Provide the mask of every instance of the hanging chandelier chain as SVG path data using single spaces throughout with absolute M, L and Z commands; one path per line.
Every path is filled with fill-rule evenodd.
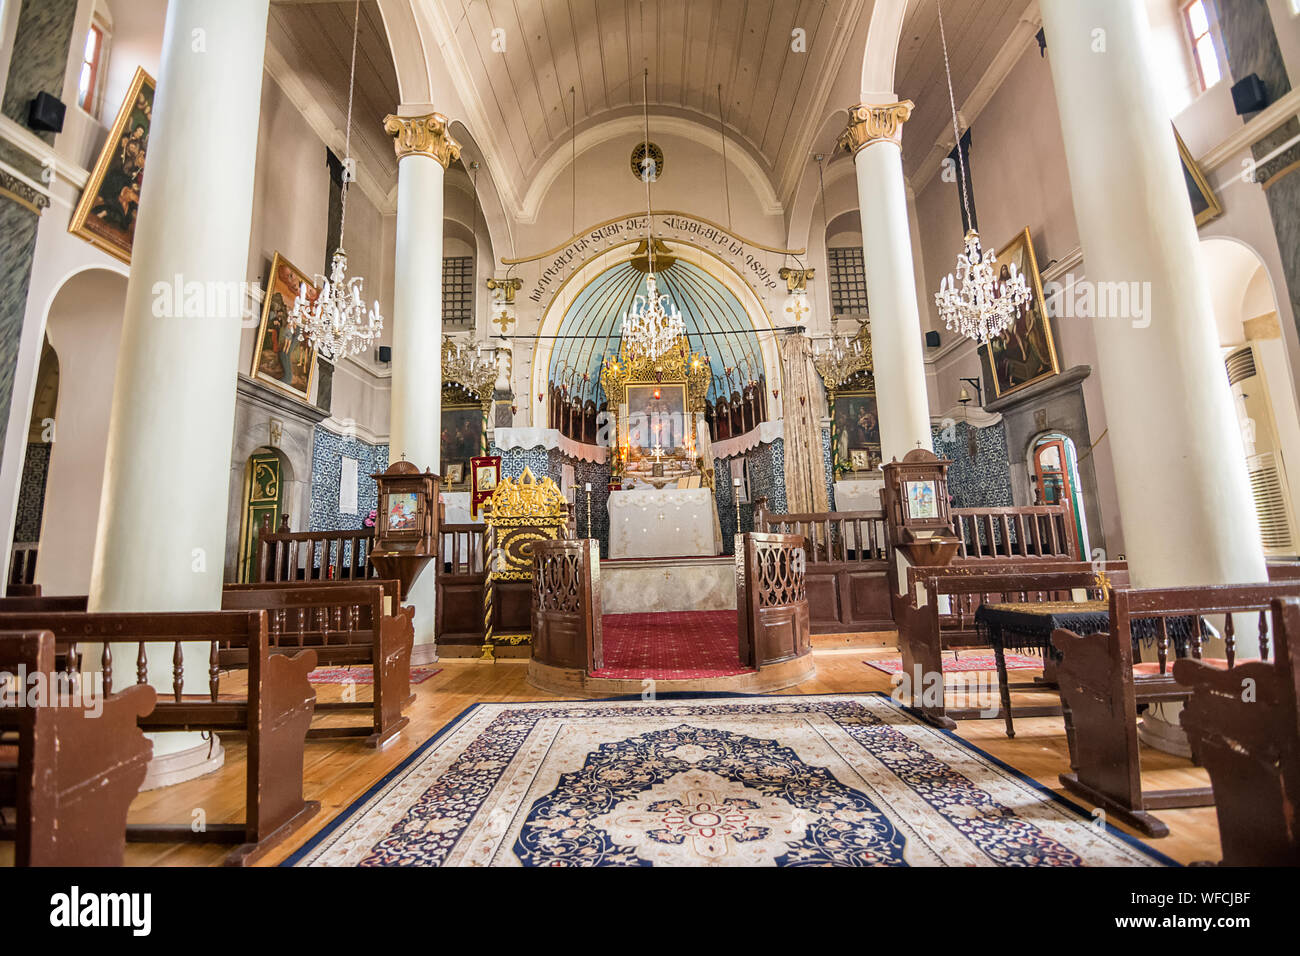
M 350 147 L 351 122 L 353 109 L 356 55 L 359 26 L 360 0 L 357 0 L 354 16 L 354 32 L 351 55 L 348 104 L 345 125 L 345 147 L 344 172 L 340 200 L 340 218 L 339 249 L 344 248 L 344 236 L 346 220 L 346 209 L 349 186 L 352 177 Z
M 973 226 L 970 207 L 958 115 L 952 81 L 949 57 L 942 11 L 942 0 L 937 0 L 938 17 L 947 86 L 952 116 L 963 206 L 966 213 L 966 222 L 968 229 Z
M 316 275 L 316 284 L 309 290 L 305 281 L 299 284 L 298 292 L 287 319 L 287 330 L 329 360 L 365 352 L 376 342 L 382 332 L 384 322 L 376 300 L 368 311 L 362 297 L 363 279 L 358 276 L 347 277 L 347 259 L 343 243 L 346 221 L 346 206 L 353 165 L 350 150 L 350 139 L 355 90 L 356 56 L 358 44 L 360 4 L 358 0 L 355 9 L 345 133 L 345 154 L 340 199 L 339 243 L 329 263 L 329 275 Z

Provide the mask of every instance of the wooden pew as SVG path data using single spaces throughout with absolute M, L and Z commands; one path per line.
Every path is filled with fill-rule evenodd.
M 373 720 L 368 726 L 317 727 L 308 732 L 310 738 L 345 738 L 366 736 L 366 745 L 377 748 L 393 738 L 410 721 L 401 712 L 414 698 L 410 690 L 410 662 L 414 639 L 414 608 L 400 606 L 400 582 L 376 579 L 362 582 L 324 580 L 224 586 L 222 610 L 266 610 L 269 614 L 270 653 L 293 653 L 306 647 L 316 650 L 318 666 L 368 665 L 372 671 L 374 688 L 371 702 L 317 702 L 316 711 L 372 709 Z M 28 598 L 0 598 L 0 620 L 9 613 L 85 612 L 89 598 L 84 595 Z M 242 647 L 223 647 L 218 654 L 220 668 L 246 668 L 247 650 Z
M 1174 680 L 1192 691 L 1179 717 L 1194 753 L 1210 775 L 1214 793 L 1224 866 L 1300 866 L 1300 670 L 1300 600 L 1289 596 L 1272 600 L 1274 661 L 1267 664 L 1266 648 L 1261 648 L 1261 661 L 1243 662 L 1225 671 L 1194 660 L 1180 659 L 1173 664 Z
M 1109 632 L 1081 636 L 1067 630 L 1057 630 L 1051 640 L 1061 656 L 1058 675 L 1073 772 L 1059 775 L 1064 789 L 1098 806 L 1117 819 L 1154 838 L 1166 836 L 1169 828 L 1150 811 L 1213 804 L 1213 790 L 1207 787 L 1143 791 L 1137 723 L 1138 712 L 1156 703 L 1185 701 L 1191 691 L 1170 670 L 1170 649 L 1178 656 L 1201 659 L 1203 639 L 1198 620 L 1205 615 L 1256 614 L 1261 646 L 1267 646 L 1268 611 L 1274 598 L 1300 595 L 1300 581 L 1268 584 L 1232 585 L 1131 590 L 1120 588 L 1110 592 Z M 1158 660 L 1135 663 L 1133 646 L 1135 621 L 1140 635 L 1152 633 Z M 1225 658 L 1211 662 L 1218 667 L 1232 668 L 1236 658 L 1235 623 L 1229 615 L 1224 628 Z
M 99 644 L 105 694 L 112 692 L 114 646 L 136 643 L 136 684 L 149 684 L 147 645 L 164 645 L 172 650 L 172 693 L 137 721 L 142 731 L 202 731 L 247 735 L 246 821 L 236 824 L 210 824 L 196 833 L 190 823 L 128 825 L 127 839 L 139 842 L 218 842 L 238 844 L 226 860 L 227 865 L 248 865 L 319 812 L 319 802 L 303 800 L 303 757 L 306 735 L 313 716 L 315 696 L 307 677 L 316 664 L 316 651 L 309 648 L 292 655 L 271 652 L 267 612 L 224 611 L 220 612 L 87 613 L 0 614 L 0 627 L 13 630 L 47 629 L 54 634 L 58 648 L 73 662 L 80 660 L 78 642 Z M 246 694 L 219 694 L 219 655 L 222 648 L 246 648 L 248 673 Z M 208 651 L 208 694 L 185 695 L 183 645 L 202 644 Z
M 395 737 L 410 721 L 401 711 L 414 700 L 410 687 L 410 664 L 414 638 L 414 607 L 399 605 L 400 585 L 397 580 L 374 580 L 365 582 L 332 582 L 230 585 L 223 590 L 222 610 L 267 610 L 269 617 L 269 639 L 272 653 L 291 653 L 307 647 L 315 650 L 319 666 L 370 666 L 373 677 L 372 702 L 317 702 L 316 713 L 367 708 L 373 711 L 369 726 L 320 727 L 309 730 L 308 738 L 366 737 L 367 746 L 378 747 Z M 246 648 L 222 648 L 218 660 L 222 667 L 246 666 Z
M 974 615 L 981 603 L 1071 600 L 1074 590 L 1097 590 L 1097 568 L 1087 563 L 1038 561 L 1029 566 L 1022 562 L 938 568 L 909 568 L 909 598 L 902 603 L 898 632 L 904 674 L 913 685 L 916 675 L 942 675 L 943 651 L 959 647 L 985 647 L 989 646 L 975 628 Z M 924 694 L 921 706 L 913 705 L 913 712 L 932 724 L 952 730 L 956 720 L 1000 716 L 1000 707 L 990 712 L 977 707 L 948 708 L 941 694 Z M 1048 716 L 1060 713 L 1056 705 L 1017 708 L 1015 716 Z M 1126 582 L 1127 566 L 1121 562 L 1100 566 L 1113 582 Z M 1052 669 L 1045 660 L 1045 680 L 1032 685 L 1008 685 L 1014 688 L 1052 686 Z M 949 611 L 940 613 L 940 597 L 948 598 Z M 917 594 L 924 593 L 924 604 Z
M 74 693 L 55 700 L 62 676 L 55 668 L 55 636 L 48 631 L 0 632 L 0 673 L 8 674 L 7 686 L 0 686 L 0 733 L 16 738 L 11 745 L 0 740 L 0 808 L 13 808 L 12 824 L 0 825 L 0 838 L 14 839 L 16 866 L 120 866 L 123 862 L 128 809 L 145 777 L 153 746 L 136 724 L 153 710 L 156 696 L 153 687 L 135 685 L 118 694 L 102 695 L 87 683 L 63 686 Z M 46 696 L 43 701 L 28 700 L 20 676 L 38 675 Z

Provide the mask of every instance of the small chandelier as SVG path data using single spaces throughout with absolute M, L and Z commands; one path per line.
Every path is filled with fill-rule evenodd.
M 481 346 L 470 349 L 444 336 L 442 352 L 442 379 L 446 381 L 458 383 L 479 398 L 490 397 L 498 375 L 498 367 L 494 354 L 485 355 Z
M 354 17 L 354 31 L 345 138 L 345 156 L 341 194 L 339 246 L 332 256 L 330 276 L 315 275 L 316 288 L 310 290 L 302 283 L 289 316 L 289 329 L 296 331 L 300 340 L 310 342 L 319 354 L 328 359 L 360 354 L 372 348 L 382 331 L 384 323 L 376 300 L 368 311 L 363 300 L 363 279 L 357 276 L 347 278 L 347 258 L 343 243 L 349 182 L 353 179 L 353 164 L 350 154 L 350 138 L 360 4 L 358 0 Z
M 630 350 L 652 360 L 662 356 L 685 332 L 685 326 L 680 312 L 667 295 L 658 293 L 656 276 L 651 270 L 646 277 L 646 295 L 635 295 L 631 306 L 624 315 L 622 335 Z
M 650 198 L 650 175 L 648 170 L 641 174 L 646 187 L 648 267 L 645 296 L 637 294 L 623 317 L 622 338 L 631 352 L 653 361 L 669 350 L 677 340 L 685 334 L 685 325 L 680 312 L 667 294 L 659 294 L 654 268 L 655 242 L 653 235 L 653 222 Z M 648 122 L 648 69 L 643 74 L 643 99 L 645 130 L 645 141 L 649 143 Z
M 972 219 L 958 117 L 955 102 L 940 0 L 938 16 L 956 145 L 961 190 L 966 221 L 970 227 L 964 238 L 964 251 L 958 255 L 956 273 L 945 276 L 935 297 L 936 306 L 948 329 L 982 344 L 1000 335 L 1013 325 L 1031 298 L 1024 278 L 1013 263 L 1009 264 L 1007 279 L 1001 278 L 994 251 L 984 251 Z

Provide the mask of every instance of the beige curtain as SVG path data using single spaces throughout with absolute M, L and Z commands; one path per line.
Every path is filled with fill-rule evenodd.
M 714 546 L 713 551 L 715 555 L 721 553 L 722 535 L 717 507 L 715 469 L 708 426 L 703 413 L 696 413 L 696 449 L 702 477 L 702 486 L 710 490 Z
M 829 510 L 822 446 L 821 421 L 826 415 L 820 377 L 813 363 L 811 341 L 806 335 L 789 333 L 781 341 L 783 384 L 785 478 L 788 513 L 825 512 Z

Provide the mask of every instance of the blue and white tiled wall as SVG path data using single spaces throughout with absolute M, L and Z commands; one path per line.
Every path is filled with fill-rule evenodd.
M 1005 426 L 1001 423 L 984 428 L 972 428 L 966 423 L 959 421 L 948 434 L 936 425 L 933 429 L 934 450 L 939 456 L 953 461 L 948 474 L 949 492 L 955 507 L 1006 507 L 1014 504 L 1008 457 Z M 971 456 L 968 430 L 975 433 L 975 456 Z
M 502 476 L 516 479 L 521 476 L 527 466 L 536 478 L 551 476 L 551 462 L 550 453 L 543 445 L 528 449 L 513 448 L 504 450 L 495 445 L 490 445 L 489 455 L 499 455 L 502 459 Z
M 759 445 L 746 454 L 748 480 L 751 503 L 762 497 L 766 497 L 768 510 L 777 513 L 784 513 L 788 510 L 784 474 L 784 438 L 777 438 L 770 443 Z
M 51 448 L 52 444 L 41 442 L 27 443 L 16 516 L 14 540 L 18 542 L 34 542 L 39 541 L 43 515 L 43 509 Z
M 388 468 L 389 447 L 385 444 L 371 444 L 355 438 L 345 438 L 318 425 L 314 432 L 309 530 L 350 530 L 360 528 L 371 510 L 377 507 L 377 487 L 370 475 Z M 357 514 L 341 514 L 339 510 L 339 496 L 343 456 L 358 459 Z

